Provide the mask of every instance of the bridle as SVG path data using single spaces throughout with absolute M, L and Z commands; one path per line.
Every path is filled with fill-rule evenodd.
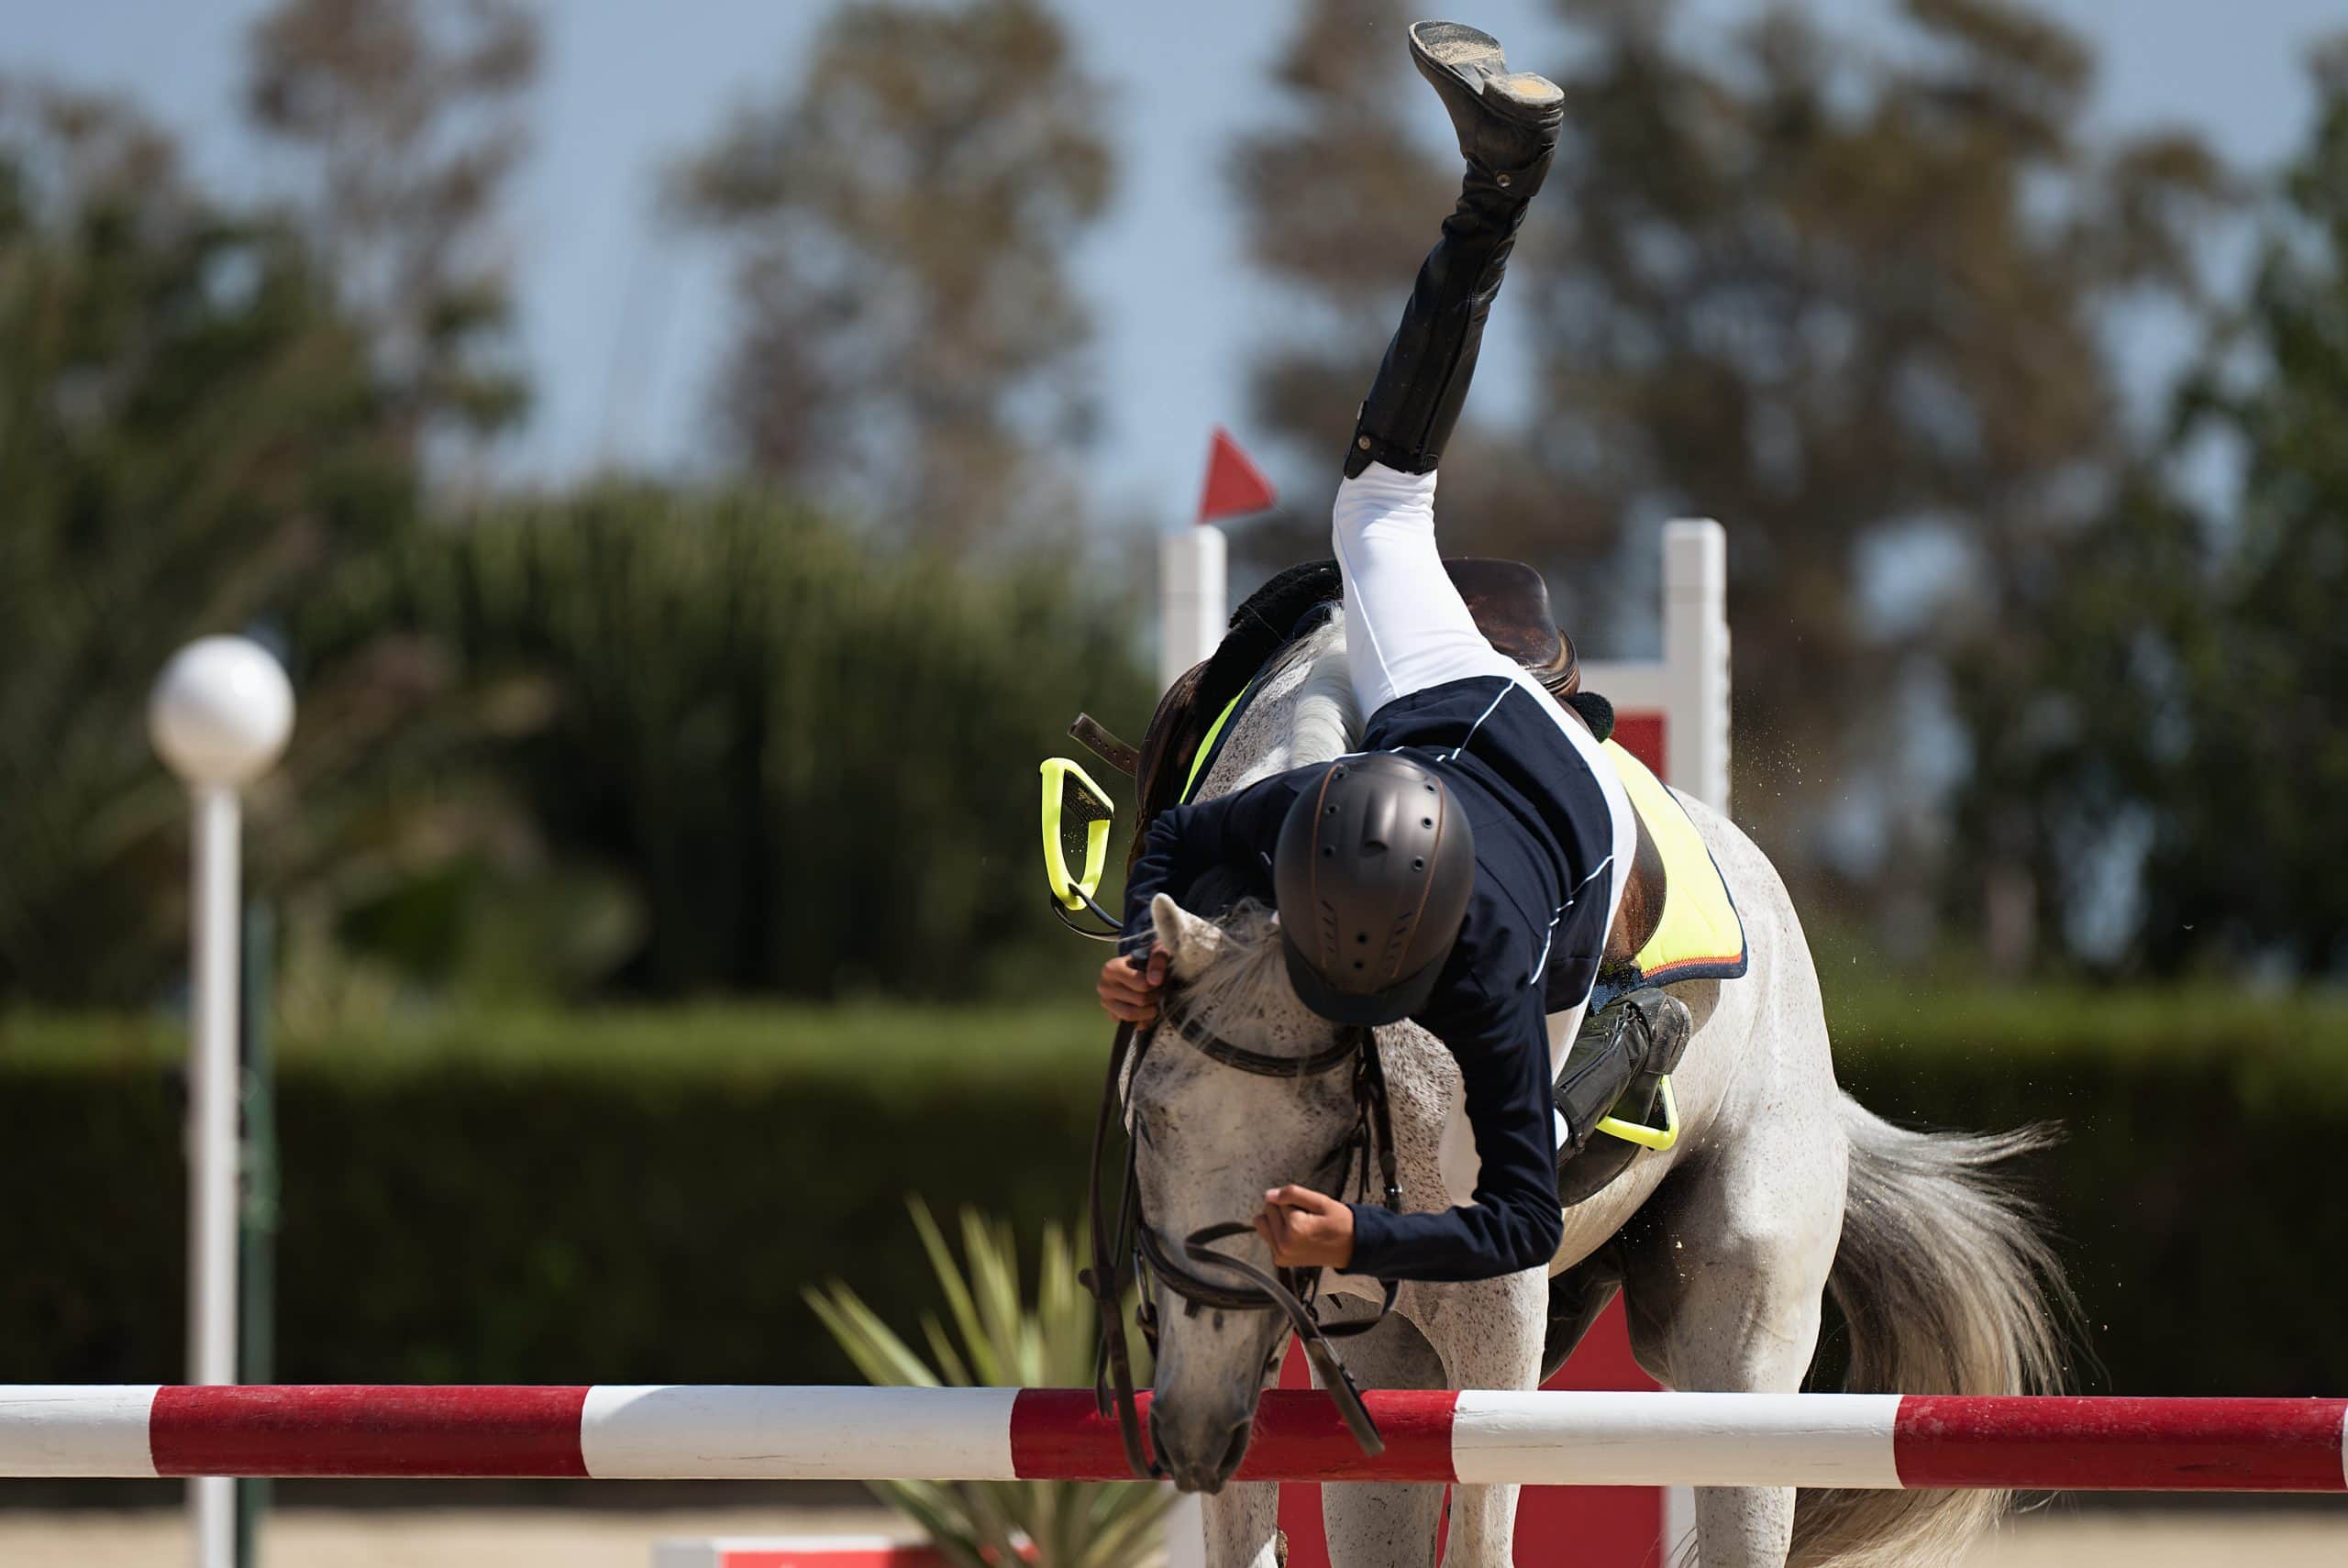
M 1117 1030 L 1096 1123 L 1089 1179 L 1092 1264 L 1079 1276 L 1096 1301 L 1102 1326 L 1095 1383 L 1096 1407 L 1104 1419 L 1114 1410 L 1129 1468 L 1136 1479 L 1157 1479 L 1168 1474 L 1145 1449 L 1122 1311 L 1126 1286 L 1138 1288 L 1135 1321 L 1156 1356 L 1159 1325 L 1148 1286 L 1151 1276 L 1184 1302 L 1184 1311 L 1279 1311 L 1288 1320 L 1353 1437 L 1367 1455 L 1382 1452 L 1384 1441 L 1329 1341 L 1365 1332 L 1382 1322 L 1396 1302 L 1397 1284 L 1386 1281 L 1377 1316 L 1358 1321 L 1324 1326 L 1314 1309 L 1320 1269 L 1272 1269 L 1215 1251 L 1211 1243 L 1253 1231 L 1246 1220 L 1202 1227 L 1183 1239 L 1177 1257 L 1140 1209 L 1135 1138 L 1127 1137 L 1123 1185 L 1112 1220 L 1102 1187 L 1110 1129 L 1121 1121 L 1122 1089 L 1159 1034 L 1169 1032 L 1210 1060 L 1258 1077 L 1302 1079 L 1352 1066 L 1356 1117 L 1346 1136 L 1315 1169 L 1341 1164 L 1337 1191 L 1342 1192 L 1358 1163 L 1360 1193 L 1368 1200 L 1372 1163 L 1378 1167 L 1384 1207 L 1399 1212 L 1401 1198 L 1386 1082 L 1371 1030 L 1344 1027 L 1335 1043 L 1303 1057 L 1279 1056 L 1235 1045 L 1180 1010 L 1171 993 L 1160 1022 L 1142 1032 L 1127 1022 Z M 1285 1345 L 1276 1344 L 1263 1374 L 1268 1377 Z M 1218 1271 L 1237 1283 L 1203 1275 L 1200 1269 Z

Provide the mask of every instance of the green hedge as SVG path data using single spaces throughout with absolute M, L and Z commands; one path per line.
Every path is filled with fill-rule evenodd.
M 2256 999 L 2239 993 L 2077 992 L 1977 998 L 1866 996 L 1833 1009 L 1840 1080 L 1878 1113 L 1911 1124 L 1995 1129 L 2043 1119 L 2061 1122 L 2066 1141 L 2031 1171 L 2085 1309 L 2089 1386 L 2135 1393 L 2298 1395 L 2348 1391 L 2348 1320 L 2339 1306 L 2348 1284 L 2348 1209 L 2337 1172 L 2348 1138 L 2348 1006 Z
M 283 1179 L 278 1377 L 291 1381 L 854 1381 L 800 1301 L 801 1288 L 837 1274 L 880 1302 L 929 1303 L 934 1288 L 903 1210 L 909 1190 L 950 1208 L 969 1201 L 1033 1225 L 1073 1209 L 1096 1088 L 1088 1065 L 1104 1034 L 1082 1012 L 814 1011 L 640 1013 L 478 1021 L 289 1045 L 277 1084 Z M 183 1185 L 167 1032 L 150 1026 L 0 1023 L 0 1177 L 11 1193 L 11 1267 L 0 1273 L 0 1381 L 169 1379 L 180 1363 Z
M 1105 1031 L 1094 1012 L 1069 1007 L 976 1013 L 897 1008 L 670 1011 L 453 1020 L 286 1044 L 279 1089 L 285 1168 L 278 1375 L 286 1380 L 835 1380 L 851 1376 L 800 1302 L 803 1286 L 836 1275 L 879 1303 L 927 1304 L 931 1289 L 902 1205 L 911 1190 L 945 1208 L 971 1202 L 1031 1226 L 1076 1209 Z M 1901 1121 L 1988 1128 L 2056 1117 L 2071 1136 L 2032 1173 L 2073 1264 L 2110 1386 L 2141 1392 L 2291 1394 L 2348 1390 L 2348 1332 L 2335 1307 L 2348 1280 L 2348 1207 L 2337 1196 L 2336 1151 L 2348 1143 L 2348 1009 L 2195 994 L 1904 997 L 1871 992 L 1835 1003 L 1840 1074 L 1872 1106 Z M 9 1195 L 9 1268 L 0 1272 L 0 1381 L 169 1379 L 179 1367 L 183 1193 L 170 1028 L 150 1021 L 0 1020 L 0 1178 Z

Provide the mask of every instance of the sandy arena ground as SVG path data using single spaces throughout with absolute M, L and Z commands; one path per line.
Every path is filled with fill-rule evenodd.
M 265 1543 L 262 1568 L 648 1568 L 651 1541 L 663 1537 L 894 1531 L 892 1517 L 876 1511 L 748 1509 L 626 1513 L 470 1509 L 393 1513 L 291 1508 L 274 1517 Z M 1976 1553 L 1977 1568 L 2206 1568 L 2220 1562 L 2242 1568 L 2340 1568 L 2348 1563 L 2348 1502 L 2335 1510 L 2278 1513 L 2036 1513 L 2023 1518 Z M 0 1513 L 0 1565 L 15 1568 L 174 1568 L 186 1561 L 185 1535 L 175 1514 L 154 1513 Z

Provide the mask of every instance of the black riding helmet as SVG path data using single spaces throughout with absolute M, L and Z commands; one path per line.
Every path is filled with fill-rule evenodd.
M 1394 1022 L 1419 1009 L 1430 995 L 1464 919 L 1476 873 L 1471 825 L 1439 777 L 1399 754 L 1374 754 L 1343 758 L 1329 765 L 1316 784 L 1301 792 L 1283 822 L 1275 854 L 1274 880 L 1288 971 L 1301 999 L 1317 1014 L 1340 1023 L 1367 1026 Z

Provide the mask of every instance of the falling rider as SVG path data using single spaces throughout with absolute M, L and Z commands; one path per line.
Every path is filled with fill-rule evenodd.
M 1636 823 L 1622 783 L 1586 724 L 1483 637 L 1441 562 L 1433 516 L 1436 470 L 1462 403 L 1515 234 L 1548 171 L 1562 125 L 1562 93 L 1544 77 L 1511 72 L 1495 39 L 1456 23 L 1422 22 L 1410 28 L 1411 56 L 1448 109 L 1467 166 L 1463 190 L 1418 278 L 1357 420 L 1333 510 L 1347 656 L 1366 729 L 1359 752 L 1158 815 L 1129 877 L 1124 943 L 1098 983 L 1107 1010 L 1138 1023 L 1157 1016 L 1168 960 L 1150 949 L 1153 896 L 1181 896 L 1210 869 L 1231 871 L 1279 910 L 1287 969 L 1301 1001 L 1334 1022 L 1374 1027 L 1411 1018 L 1442 1040 L 1458 1062 L 1479 1165 L 1471 1203 L 1437 1212 L 1396 1213 L 1289 1185 L 1268 1193 L 1255 1227 L 1281 1265 L 1337 1267 L 1384 1279 L 1469 1280 L 1548 1264 L 1562 1238 L 1557 1174 L 1648 1061 L 1675 1058 L 1690 1025 L 1686 1007 L 1659 990 L 1640 991 L 1589 1013 L 1599 966 L 1634 858 Z

